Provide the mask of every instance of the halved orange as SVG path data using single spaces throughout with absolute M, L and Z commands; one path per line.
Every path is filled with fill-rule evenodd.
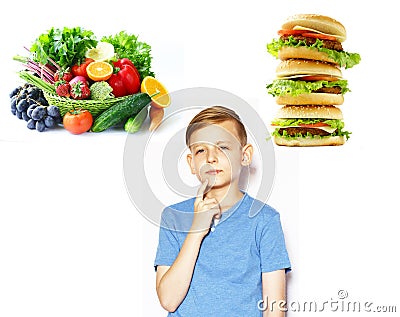
M 151 97 L 152 101 L 152 106 L 158 108 L 165 108 L 169 106 L 171 101 L 170 96 L 167 90 L 163 84 L 152 76 L 146 76 L 143 80 L 141 84 L 141 91 L 142 93 L 146 93 Z
M 104 81 L 108 80 L 111 76 L 113 72 L 113 68 L 111 64 L 107 62 L 99 61 L 94 61 L 87 66 L 86 70 L 88 77 L 94 81 Z

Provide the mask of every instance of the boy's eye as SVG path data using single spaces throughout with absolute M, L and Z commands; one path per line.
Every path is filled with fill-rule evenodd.
M 195 152 L 195 154 L 199 154 L 205 151 L 203 150 L 205 149 L 197 149 Z
M 228 146 L 220 146 L 220 149 L 223 150 L 229 150 Z

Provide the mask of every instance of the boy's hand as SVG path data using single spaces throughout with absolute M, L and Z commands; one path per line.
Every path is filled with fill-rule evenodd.
M 195 233 L 199 233 L 205 236 L 209 231 L 211 225 L 214 218 L 219 219 L 221 216 L 221 211 L 219 203 L 215 198 L 205 198 L 205 192 L 208 184 L 208 180 L 206 179 L 199 188 L 194 204 L 194 215 L 192 225 L 190 232 Z

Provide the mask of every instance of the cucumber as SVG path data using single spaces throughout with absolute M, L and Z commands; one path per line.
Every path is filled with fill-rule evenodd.
M 137 114 L 152 101 L 149 95 L 145 93 L 138 93 L 133 95 L 132 95 L 121 101 L 115 104 L 106 110 L 97 117 L 94 122 L 91 129 L 92 132 L 101 132 L 111 127 L 121 123 L 128 119 L 128 118 Z
M 126 122 L 124 128 L 126 132 L 130 133 L 134 133 L 138 131 L 147 117 L 148 113 L 148 107 L 144 107 L 139 113 L 134 116 L 130 117 Z

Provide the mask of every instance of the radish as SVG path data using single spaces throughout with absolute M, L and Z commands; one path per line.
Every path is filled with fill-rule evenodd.
M 78 82 L 82 82 L 83 84 L 88 85 L 87 79 L 85 77 L 81 76 L 76 76 L 69 82 L 71 86 L 76 83 Z

